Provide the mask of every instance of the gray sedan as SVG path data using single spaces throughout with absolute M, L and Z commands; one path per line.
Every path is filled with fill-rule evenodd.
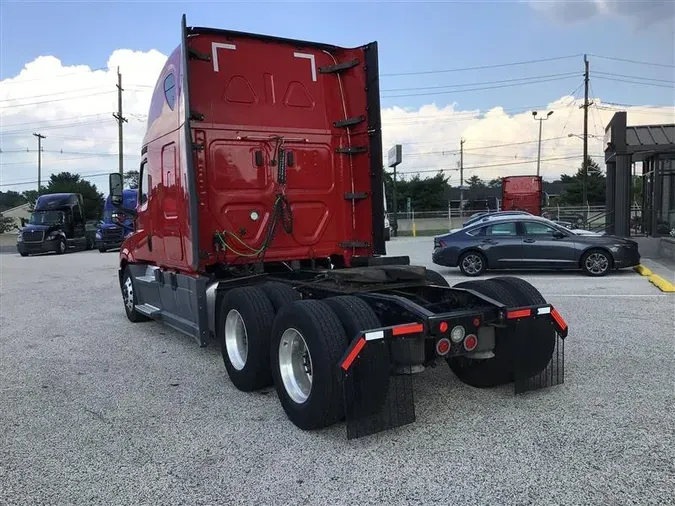
M 496 216 L 487 222 L 481 222 L 434 238 L 433 262 L 438 265 L 459 268 L 465 276 L 477 276 L 489 269 L 580 269 L 592 276 L 603 276 L 613 269 L 631 267 L 639 264 L 640 256 L 636 242 L 625 238 L 603 235 L 579 235 L 544 218 L 533 216 Z

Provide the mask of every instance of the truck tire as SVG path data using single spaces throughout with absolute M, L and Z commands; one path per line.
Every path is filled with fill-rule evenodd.
M 56 253 L 60 255 L 65 253 L 67 249 L 67 245 L 66 241 L 62 236 L 59 241 L 56 248 Z
M 487 269 L 487 259 L 481 252 L 475 251 L 468 251 L 461 255 L 458 262 L 459 269 L 465 276 L 474 277 L 481 275 Z
M 342 392 L 337 370 L 339 361 L 347 347 L 347 336 L 338 317 L 326 302 L 315 300 L 298 300 L 284 306 L 276 316 L 272 332 L 270 351 L 273 378 L 281 404 L 289 419 L 298 427 L 305 430 L 317 429 L 329 426 L 341 420 L 344 415 Z
M 290 286 L 281 282 L 266 282 L 261 285 L 261 289 L 262 289 L 271 302 L 276 313 L 285 305 L 301 298 L 300 294 Z
M 128 319 L 133 323 L 137 323 L 151 320 L 152 319 L 136 311 L 137 299 L 135 291 L 135 285 L 129 268 L 128 267 L 124 269 L 121 285 L 122 293 L 125 311 Z
M 462 356 L 450 357 L 445 359 L 453 373 L 464 383 L 477 388 L 489 388 L 506 384 L 513 381 L 514 374 L 514 341 L 515 333 L 513 327 L 509 326 L 505 328 L 495 327 L 495 342 L 494 357 L 487 359 L 473 359 Z M 483 280 L 479 281 L 469 281 L 458 283 L 453 287 L 470 289 L 504 304 L 510 307 L 516 307 L 518 304 L 511 294 L 501 285 L 490 280 Z
M 323 300 L 331 308 L 341 322 L 346 334 L 348 344 L 364 331 L 381 327 L 381 322 L 370 306 L 360 298 L 353 296 L 336 296 Z M 359 385 L 359 391 L 362 399 L 368 400 L 359 404 L 359 416 L 364 417 L 378 412 L 386 400 L 389 388 L 390 370 L 390 365 L 388 353 L 378 353 L 371 356 L 368 366 L 369 370 L 369 376 L 366 383 Z
M 218 314 L 219 322 L 217 336 L 221 346 L 221 352 L 226 370 L 234 386 L 241 391 L 254 391 L 272 384 L 269 355 L 270 334 L 275 313 L 272 303 L 260 287 L 250 286 L 234 288 L 226 292 L 221 301 Z
M 517 327 L 517 332 L 527 334 L 527 362 L 520 364 L 523 369 L 523 373 L 530 377 L 539 373 L 547 367 L 555 349 L 557 334 L 549 319 L 529 319 L 518 322 Z M 546 304 L 546 300 L 537 289 L 528 282 L 519 278 L 508 276 L 502 276 L 489 279 L 502 285 L 509 291 L 519 306 Z
M 436 285 L 444 287 L 450 287 L 449 283 L 445 277 L 438 272 L 430 269 L 425 269 L 425 276 L 426 280 Z
M 99 247 L 98 249 L 100 253 L 104 253 L 108 250 L 104 247 Z

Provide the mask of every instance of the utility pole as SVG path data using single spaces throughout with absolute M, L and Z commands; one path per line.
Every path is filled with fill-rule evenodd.
M 460 217 L 463 217 L 463 181 L 464 183 L 463 176 L 463 147 L 465 140 L 460 138 Z
M 538 147 L 537 166 L 537 170 L 536 175 L 539 176 L 540 174 L 541 150 L 542 132 L 542 122 L 548 119 L 553 113 L 553 111 L 549 111 L 546 116 L 547 117 L 541 118 L 537 118 L 537 111 L 532 111 L 533 118 L 537 121 L 539 121 L 539 134 Z
M 584 102 L 583 106 L 584 111 L 583 130 L 583 146 L 582 179 L 582 203 L 585 208 L 588 204 L 587 191 L 588 155 L 588 110 L 590 105 L 588 96 L 589 92 L 589 62 L 585 53 L 584 56 L 584 63 L 585 67 L 584 80 Z
M 122 77 L 118 66 L 117 72 L 118 78 L 118 82 L 117 86 L 118 90 L 118 113 L 113 113 L 113 117 L 118 121 L 118 139 L 119 163 L 118 161 L 120 175 L 123 176 L 123 123 L 127 122 L 127 118 L 123 117 L 122 98 L 122 94 L 123 90 L 122 85 Z
M 43 135 L 38 133 L 32 133 L 37 138 L 38 142 L 38 161 L 37 170 L 38 172 L 37 181 L 38 187 L 37 185 L 38 195 L 40 191 L 41 185 L 41 150 L 42 152 L 41 140 L 47 137 Z

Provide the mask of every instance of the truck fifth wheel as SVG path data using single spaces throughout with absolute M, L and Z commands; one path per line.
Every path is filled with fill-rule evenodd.
M 274 385 L 289 420 L 302 429 L 320 429 L 345 419 L 350 439 L 415 421 L 412 376 L 443 359 L 465 384 L 481 388 L 513 383 L 517 393 L 563 382 L 564 342 L 568 329 L 563 317 L 528 283 L 512 276 L 465 282 L 451 288 L 439 273 L 411 264 L 408 257 L 386 257 L 384 234 L 381 127 L 377 43 L 349 49 L 325 44 L 208 28 L 188 27 L 183 15 L 181 44 L 169 57 L 155 87 L 141 154 L 139 199 L 135 209 L 121 209 L 135 216 L 136 230 L 124 240 L 120 252 L 119 277 L 126 314 L 133 323 L 153 318 L 194 337 L 202 347 L 214 339 L 219 343 L 230 380 L 241 391 L 252 391 Z M 111 173 L 109 189 L 116 205 L 123 207 L 121 177 Z

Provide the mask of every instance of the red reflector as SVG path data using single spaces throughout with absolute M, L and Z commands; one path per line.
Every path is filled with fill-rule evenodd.
M 356 358 L 365 345 L 366 343 L 365 338 L 361 337 L 357 342 L 354 347 L 343 362 L 341 366 L 343 370 L 347 371 L 351 366 L 353 362 Z
M 551 313 L 550 313 L 552 317 L 558 325 L 562 330 L 566 330 L 567 329 L 567 325 L 565 321 L 560 314 L 555 308 L 552 308 Z
M 448 331 L 449 326 L 447 322 L 443 321 L 445 322 L 441 322 L 439 327 L 440 331 L 440 332 L 444 333 Z
M 473 323 L 474 327 L 479 327 L 480 325 L 480 319 L 477 317 L 473 319 Z
M 442 356 L 447 354 L 450 351 L 451 345 L 450 341 L 446 338 L 441 338 L 437 343 L 436 348 L 437 354 Z
M 424 328 L 420 322 L 419 324 L 406 324 L 393 327 L 392 332 L 394 336 L 423 332 Z
M 507 319 L 514 319 L 530 317 L 531 315 L 531 310 L 529 309 L 521 309 L 523 310 L 508 311 L 507 314 Z
M 478 343 L 476 335 L 472 334 L 470 334 L 465 338 L 464 343 L 464 347 L 467 351 L 471 351 L 475 349 L 476 348 Z

